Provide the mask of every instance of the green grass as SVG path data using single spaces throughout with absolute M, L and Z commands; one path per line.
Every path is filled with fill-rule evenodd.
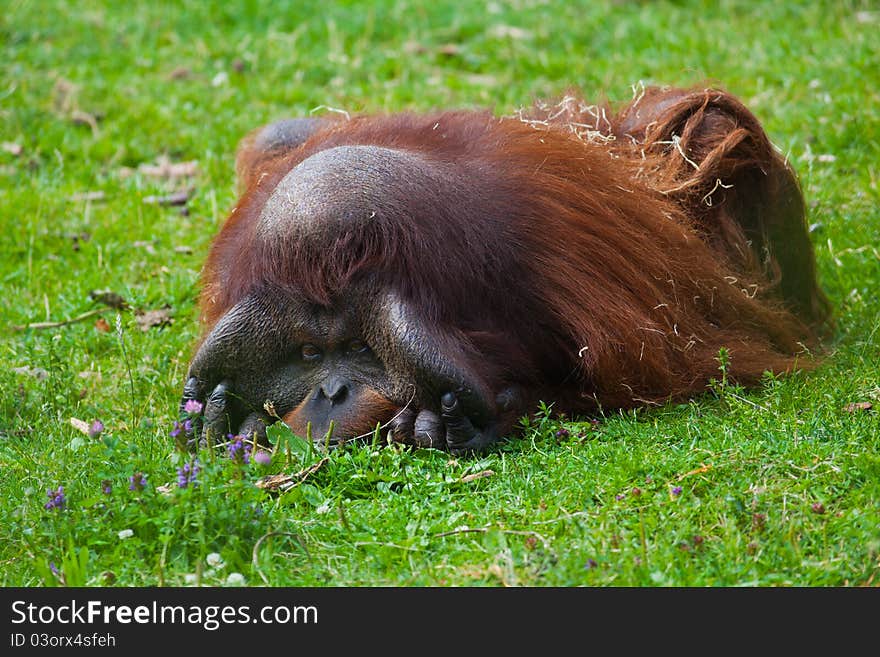
M 0 14 L 0 172 L 0 540 L 0 584 L 224 584 L 232 571 L 254 585 L 738 585 L 851 586 L 880 583 L 880 229 L 880 39 L 880 12 L 874 2 L 461 3 L 444 0 L 365 3 L 211 3 L 12 2 Z M 234 197 L 233 158 L 236 141 L 258 124 L 325 106 L 356 112 L 488 106 L 501 115 L 576 85 L 590 98 L 626 101 L 635 83 L 701 84 L 708 79 L 745 99 L 801 174 L 822 284 L 835 305 L 838 327 L 823 364 L 813 372 L 768 379 L 758 391 L 719 386 L 689 404 L 605 416 L 596 427 L 541 410 L 520 435 L 478 459 L 452 459 L 443 452 L 360 445 L 338 450 L 303 484 L 278 497 L 252 485 L 261 474 L 297 470 L 316 457 L 280 451 L 263 470 L 203 454 L 198 487 L 173 486 L 180 460 L 168 435 L 197 327 L 195 309 L 199 266 Z M 95 318 L 53 329 L 17 331 L 12 326 L 70 318 L 98 307 L 88 292 L 111 288 L 138 310 L 168 308 L 174 323 L 141 331 L 133 311 L 105 313 L 110 331 L 97 330 Z M 189 213 L 142 202 L 179 184 L 127 171 L 165 156 L 176 162 L 199 161 Z M 103 436 L 91 440 L 71 425 L 70 418 L 104 421 Z M 66 508 L 45 510 L 46 490 L 65 488 Z M 148 487 L 130 492 L 129 476 L 146 472 Z M 103 191 L 104 201 L 69 200 L 88 191 Z M 851 402 L 873 402 L 875 411 L 846 412 Z M 109 497 L 101 492 L 102 479 L 113 483 Z M 169 495 L 155 488 L 172 482 Z

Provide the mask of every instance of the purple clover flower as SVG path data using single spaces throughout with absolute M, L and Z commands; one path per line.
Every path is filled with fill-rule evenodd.
M 95 419 L 91 424 L 89 428 L 88 434 L 90 438 L 94 439 L 99 437 L 105 428 L 103 423 L 99 419 Z
M 193 424 L 191 419 L 187 418 L 182 423 L 179 421 L 174 421 L 172 428 L 169 433 L 170 437 L 177 439 L 183 432 L 187 437 L 191 437 L 193 433 Z
M 230 438 L 227 448 L 230 459 L 237 463 L 244 464 L 248 464 L 250 460 L 250 453 L 252 449 L 252 445 L 248 443 L 240 436 L 235 436 Z
M 136 472 L 129 477 L 129 490 L 134 491 L 141 491 L 145 488 L 147 475 L 140 472 Z
M 194 486 L 198 484 L 197 477 L 200 470 L 199 464 L 197 459 L 195 459 L 189 463 L 185 463 L 182 467 L 177 469 L 178 485 L 179 488 L 186 488 L 191 484 Z
M 199 415 L 202 411 L 203 407 L 202 403 L 195 399 L 191 399 L 186 402 L 184 406 L 184 410 L 187 414 L 194 415 Z
M 44 506 L 45 510 L 56 509 L 63 509 L 66 504 L 66 498 L 63 490 L 63 486 L 58 486 L 57 490 L 48 489 L 47 496 L 49 500 Z
M 266 451 L 262 450 L 258 450 L 253 456 L 253 461 L 259 465 L 263 466 L 267 466 L 271 463 L 272 457 L 270 453 Z
M 107 479 L 101 480 L 101 489 L 104 495 L 109 495 L 112 493 L 112 481 Z
M 673 496 L 677 496 L 681 494 L 683 490 L 681 486 L 676 486 L 672 488 L 671 492 Z

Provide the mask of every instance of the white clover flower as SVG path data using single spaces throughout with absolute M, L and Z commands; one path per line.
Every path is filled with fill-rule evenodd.
M 209 553 L 206 558 L 206 563 L 211 567 L 220 569 L 224 567 L 225 563 L 219 553 Z
M 236 572 L 232 572 L 227 576 L 226 583 L 227 586 L 243 586 L 247 583 L 244 577 L 241 573 Z
M 184 574 L 184 583 L 188 585 L 195 585 L 197 582 L 197 577 L 195 573 Z
M 123 540 L 128 539 L 134 535 L 133 529 L 123 529 L 118 532 L 118 539 Z
M 316 513 L 321 514 L 325 514 L 329 512 L 330 511 L 330 507 L 328 502 L 325 502 L 316 508 Z

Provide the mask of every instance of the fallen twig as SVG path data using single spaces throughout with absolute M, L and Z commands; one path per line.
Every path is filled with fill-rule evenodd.
M 466 483 L 482 478 L 489 477 L 495 474 L 495 472 L 491 470 L 484 470 L 479 472 L 466 475 L 460 478 L 460 483 Z
M 302 483 L 311 475 L 316 472 L 330 460 L 326 456 L 317 462 L 294 474 L 283 474 L 269 475 L 258 480 L 255 485 L 259 488 L 271 491 L 287 492 Z
M 51 322 L 39 322 L 22 325 L 13 325 L 13 329 L 19 331 L 31 329 L 37 330 L 62 327 L 70 324 L 77 323 L 111 310 L 108 306 L 104 308 L 99 308 L 88 311 L 76 317 L 64 320 Z
M 682 480 L 687 477 L 698 474 L 702 474 L 709 471 L 713 468 L 713 464 L 709 463 L 710 464 L 701 464 L 701 466 L 697 468 L 685 473 L 678 476 L 678 481 Z

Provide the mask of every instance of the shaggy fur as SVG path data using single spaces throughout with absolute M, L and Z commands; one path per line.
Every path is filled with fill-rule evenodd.
M 457 341 L 456 355 L 494 393 L 512 386 L 524 391 L 521 404 L 507 411 L 502 432 L 539 400 L 556 403 L 555 410 L 577 413 L 680 399 L 704 392 L 709 379 L 718 376 L 718 350 L 729 350 L 729 377 L 744 385 L 757 383 L 765 371 L 784 372 L 813 363 L 805 355 L 829 324 L 829 305 L 818 286 L 800 190 L 792 170 L 772 146 L 757 119 L 738 100 L 723 91 L 650 88 L 617 113 L 570 96 L 555 104 L 540 104 L 511 118 L 467 111 L 369 116 L 324 121 L 295 148 L 260 148 L 254 135 L 244 141 L 237 160 L 242 196 L 215 241 L 204 270 L 201 306 L 205 336 L 227 310 L 260 286 L 283 290 L 323 306 L 366 277 L 404 299 L 426 325 L 436 326 Z M 361 145 L 400 150 L 414 161 L 414 174 L 398 180 L 388 201 L 369 221 L 341 222 L 330 236 L 279 243 L 258 231 L 263 205 L 286 174 L 312 155 L 334 147 Z

